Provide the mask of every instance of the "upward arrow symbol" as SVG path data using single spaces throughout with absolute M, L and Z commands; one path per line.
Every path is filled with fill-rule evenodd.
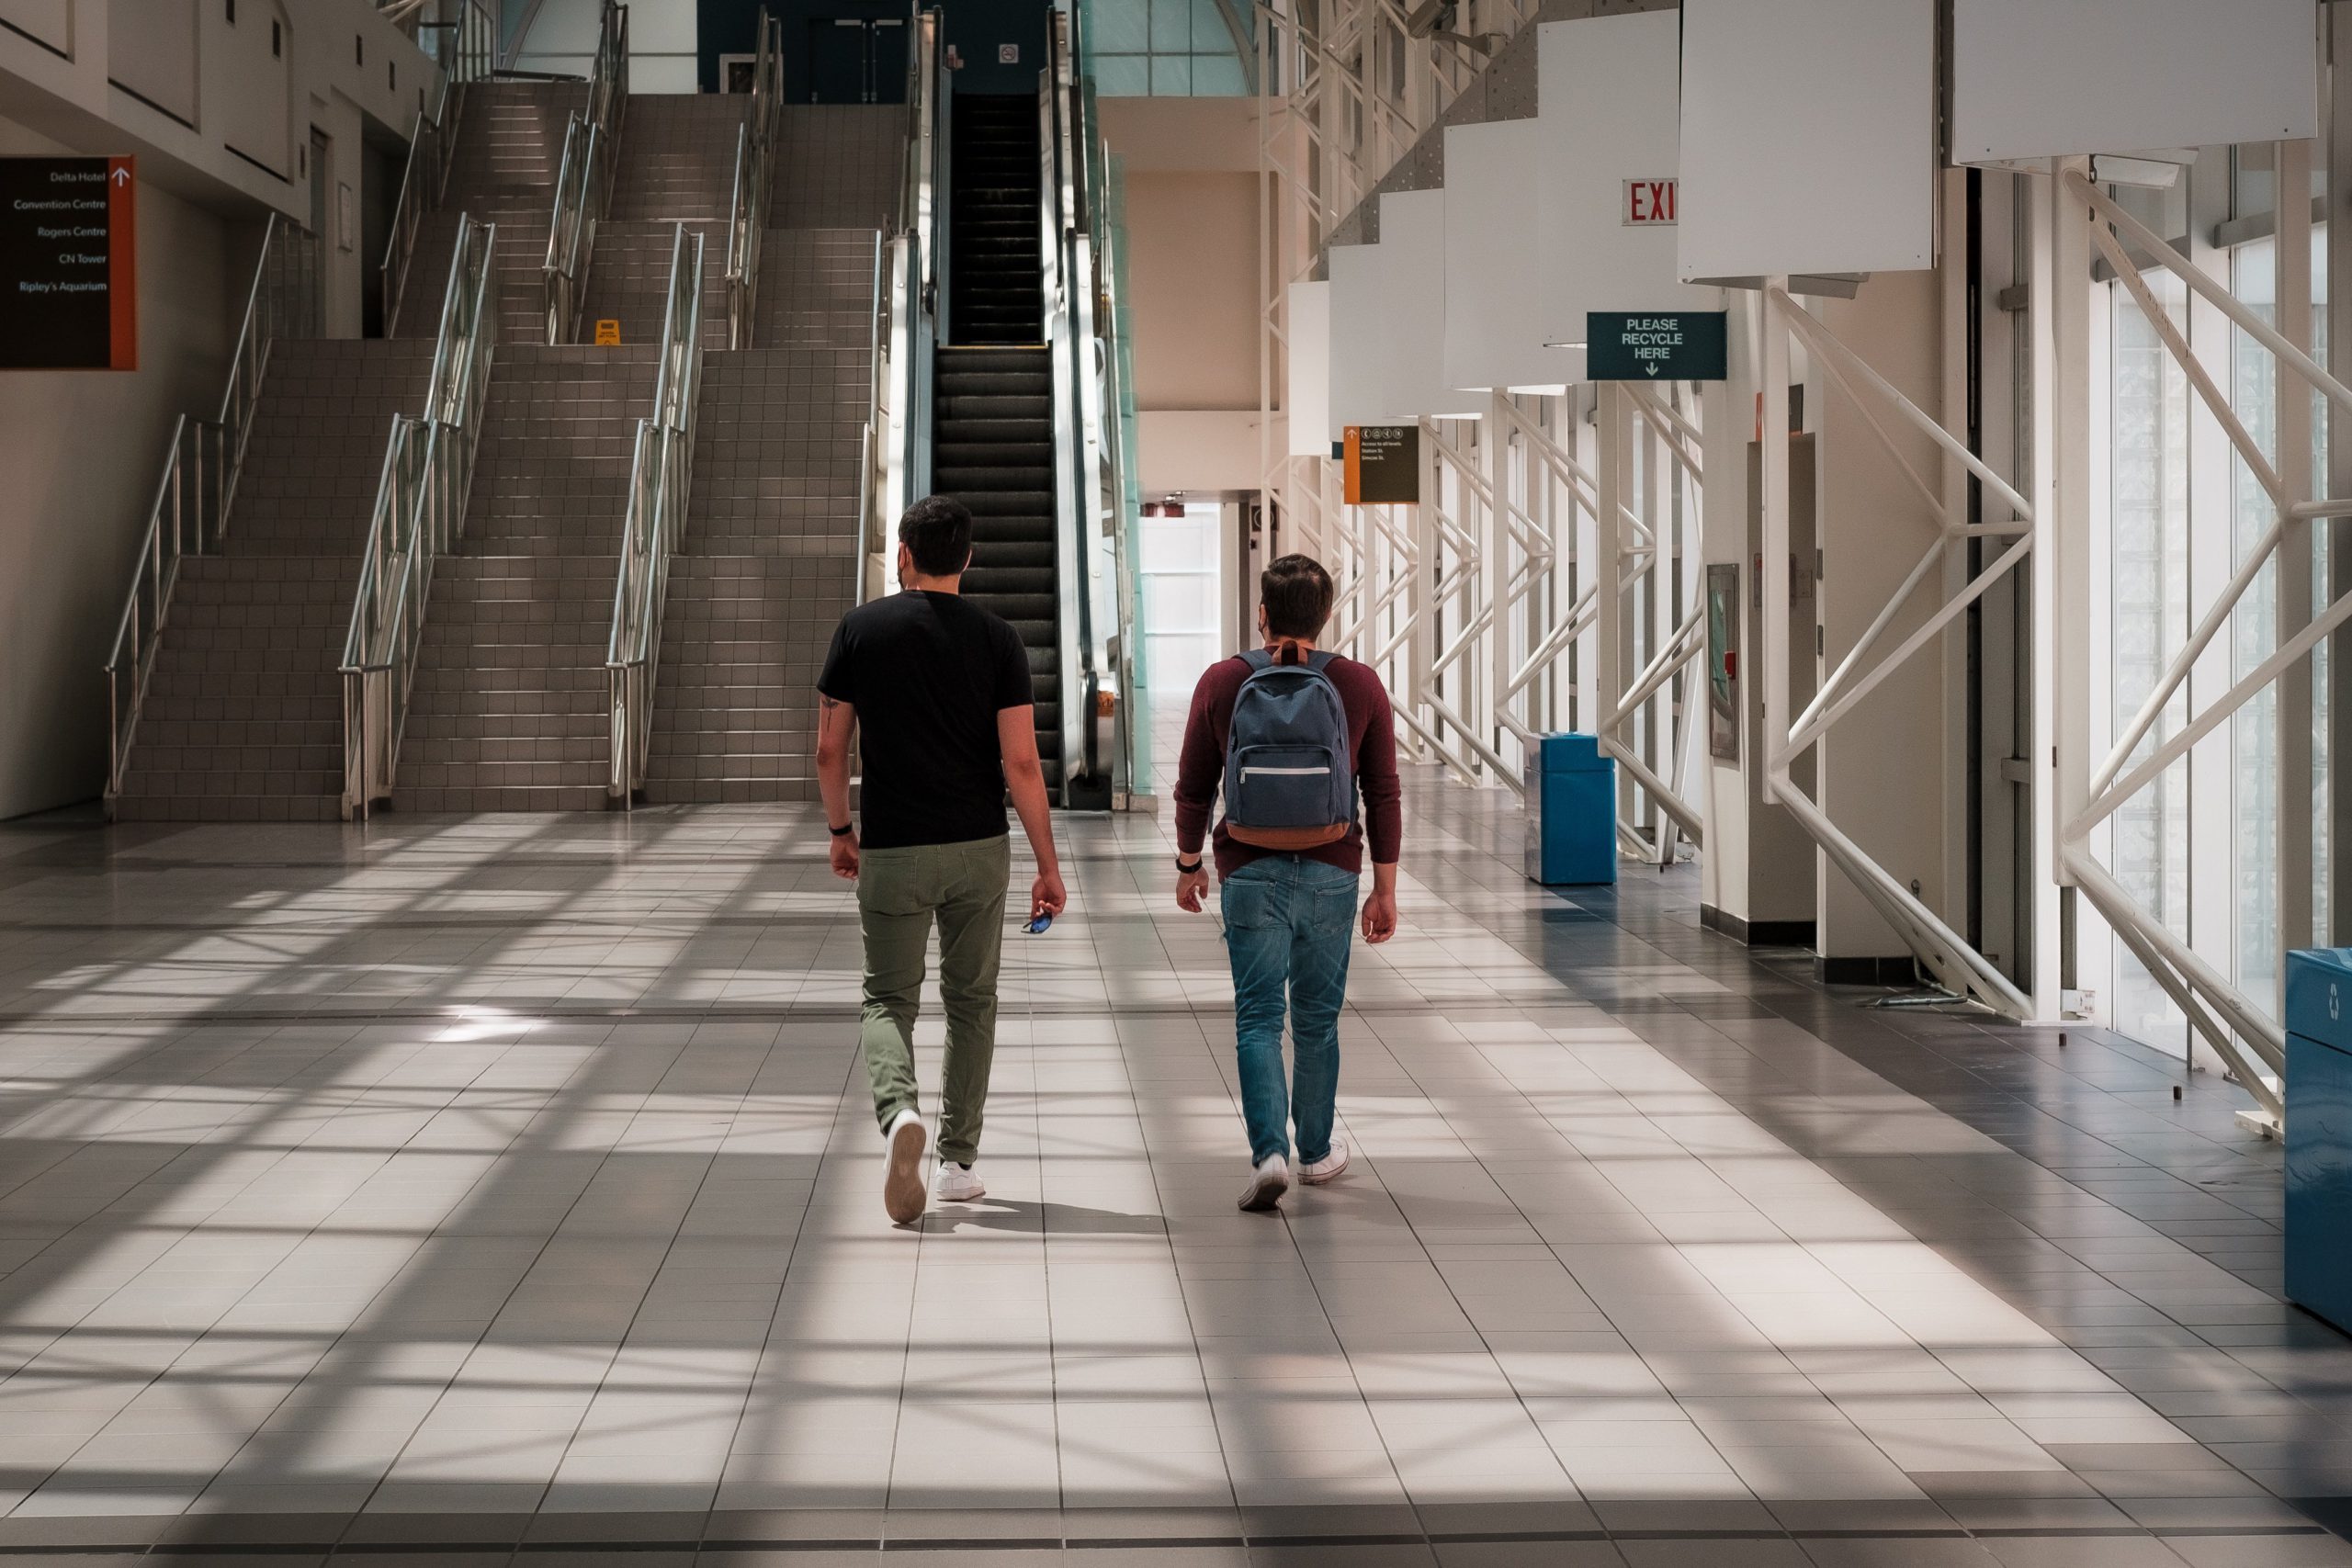
M 118 168 L 113 172 L 112 180 L 119 186 L 129 184 L 130 176 L 127 170 Z

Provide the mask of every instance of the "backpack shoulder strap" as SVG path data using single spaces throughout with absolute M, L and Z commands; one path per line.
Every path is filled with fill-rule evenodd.
M 1317 673 L 1327 673 L 1330 664 L 1340 657 L 1335 651 L 1325 649 L 1317 649 L 1309 655 L 1306 667 Z
M 1238 653 L 1234 657 L 1244 663 L 1252 674 L 1274 667 L 1274 657 L 1261 648 Z

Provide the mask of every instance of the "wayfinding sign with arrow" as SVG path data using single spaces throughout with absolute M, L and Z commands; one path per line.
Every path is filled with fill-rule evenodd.
M 1587 375 L 1592 380 L 1666 381 L 1670 380 L 1724 380 L 1727 374 L 1727 313 L 1719 311 L 1625 313 L 1595 311 L 1588 313 Z
M 0 157 L 0 369 L 136 369 L 137 349 L 134 165 L 129 157 Z

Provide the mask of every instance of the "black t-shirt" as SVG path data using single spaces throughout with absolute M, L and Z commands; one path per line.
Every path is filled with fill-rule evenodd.
M 1029 706 L 1033 699 L 1028 657 L 1017 632 L 1006 621 L 955 594 L 916 590 L 894 594 L 853 609 L 840 622 L 818 682 L 820 694 L 856 708 L 863 756 L 863 845 L 875 849 L 972 841 L 1007 833 L 1004 777 L 996 716 L 1002 709 Z

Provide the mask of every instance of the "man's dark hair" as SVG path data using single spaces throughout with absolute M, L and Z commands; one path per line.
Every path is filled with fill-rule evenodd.
M 1313 638 L 1318 635 L 1330 614 L 1335 599 L 1334 582 L 1322 564 L 1306 555 L 1294 554 L 1276 558 L 1261 574 L 1261 595 L 1270 634 L 1276 637 Z
M 917 502 L 904 513 L 898 528 L 899 540 L 910 548 L 916 570 L 927 577 L 955 576 L 966 570 L 972 553 L 973 517 L 966 506 L 950 496 L 933 494 Z

